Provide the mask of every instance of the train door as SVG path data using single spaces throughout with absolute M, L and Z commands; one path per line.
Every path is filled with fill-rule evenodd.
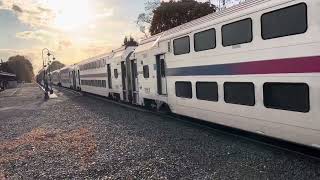
M 73 82 L 72 86 L 74 86 L 71 88 L 76 89 L 76 74 L 74 70 L 72 72 L 72 84 Z
M 108 83 L 108 88 L 111 89 L 112 89 L 112 84 L 111 69 L 111 64 L 107 64 L 107 69 Z
M 138 104 L 139 94 L 139 86 L 138 77 L 137 64 L 137 60 L 132 60 L 131 63 L 131 74 L 132 80 L 131 78 L 132 86 L 132 103 L 134 104 Z
M 78 89 L 81 90 L 81 83 L 80 74 L 80 70 L 78 70 Z
M 157 55 L 156 58 L 157 76 L 157 90 L 159 95 L 167 95 L 167 88 L 166 73 L 166 69 L 165 58 L 164 54 L 160 55 Z
M 121 64 L 121 74 L 122 80 L 121 78 L 122 82 L 123 98 L 124 101 L 127 101 L 128 100 L 127 95 L 128 95 L 127 90 L 126 72 L 127 73 L 125 61 L 122 61 Z

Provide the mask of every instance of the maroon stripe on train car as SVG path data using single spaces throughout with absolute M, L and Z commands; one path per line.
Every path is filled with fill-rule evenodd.
M 300 73 L 313 73 L 320 72 L 320 56 L 314 56 L 312 57 L 303 57 L 295 58 L 279 59 L 258 61 L 248 62 L 235 63 L 225 64 L 211 65 L 199 66 L 187 67 L 171 68 L 167 69 L 167 76 L 194 76 L 217 75 L 237 75 L 260 74 L 277 74 Z
M 288 73 L 305 73 L 320 72 L 320 56 L 315 56 L 317 57 L 304 57 L 298 58 L 284 59 L 272 60 L 262 61 L 258 61 L 242 63 L 238 63 L 235 67 L 235 74 L 275 74 L 279 73 L 283 74 Z

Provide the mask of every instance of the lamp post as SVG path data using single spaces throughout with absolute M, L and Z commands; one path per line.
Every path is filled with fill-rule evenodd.
M 48 74 L 49 80 L 50 90 L 50 94 L 53 94 L 52 81 L 51 71 L 50 67 L 55 60 L 56 59 L 54 55 L 55 54 L 51 54 L 53 57 L 51 62 L 51 59 L 48 63 Z
M 44 57 L 44 51 L 47 51 L 47 61 L 48 63 L 50 59 L 49 59 L 51 55 L 50 50 L 46 48 L 45 47 L 42 51 L 43 68 L 43 81 L 44 85 L 43 83 L 45 90 L 45 99 L 48 99 L 49 98 L 48 91 L 49 90 L 48 85 L 48 78 L 46 77 L 47 73 L 46 70 L 47 64 Z

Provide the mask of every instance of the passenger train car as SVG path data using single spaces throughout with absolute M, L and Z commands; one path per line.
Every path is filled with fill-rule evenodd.
M 78 68 L 78 90 L 92 93 L 143 106 L 148 106 L 160 109 L 165 106 L 174 113 L 208 121 L 305 145 L 320 148 L 320 46 L 320 2 L 313 0 L 252 0 L 190 22 L 143 40 L 138 47 L 122 48 L 106 54 L 60 70 L 61 84 L 65 87 L 72 87 L 73 78 L 69 71 Z
M 60 81 L 61 83 L 60 76 L 60 70 L 56 70 L 52 72 L 51 75 L 51 80 L 53 84 L 53 85 L 60 86 L 61 86 Z
M 60 83 L 62 87 L 71 88 L 72 88 L 72 83 L 73 77 L 71 76 L 72 74 L 71 75 L 72 70 L 72 66 L 67 66 L 69 67 L 65 67 L 61 69 L 60 70 L 59 74 L 60 78 Z

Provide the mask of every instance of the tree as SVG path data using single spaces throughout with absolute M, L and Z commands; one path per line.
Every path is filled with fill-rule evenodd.
M 14 73 L 13 72 L 10 68 L 7 62 L 3 62 L 1 59 L 0 70 L 1 71 L 10 73 Z
M 150 0 L 145 3 L 145 13 L 143 13 L 139 14 L 137 19 L 136 23 L 139 28 L 140 31 L 145 34 L 146 37 L 148 37 L 148 30 L 150 27 L 152 20 L 153 16 L 153 12 L 156 8 L 160 6 L 161 3 L 160 0 Z
M 134 40 L 134 38 L 130 36 L 128 40 L 128 38 L 127 35 L 124 39 L 124 44 L 122 45 L 126 47 L 126 48 L 130 46 L 137 46 L 138 44 L 138 42 Z
M 212 13 L 216 11 L 216 6 L 212 4 L 208 1 L 209 2 L 199 2 L 195 0 L 185 0 L 175 1 L 171 0 L 168 2 L 161 2 L 160 6 L 156 8 L 153 12 L 153 16 L 150 29 L 150 35 L 154 35 L 175 27 L 193 20 L 204 16 Z
M 199 2 L 195 0 L 181 0 L 175 1 L 171 0 L 168 2 L 160 2 L 160 0 L 149 0 L 145 5 L 145 13 L 140 13 L 136 22 L 141 32 L 143 32 L 147 38 L 147 29 L 149 29 L 149 33 L 152 35 L 162 32 L 193 20 L 201 17 L 207 15 L 216 11 L 216 6 L 210 3 L 210 1 L 204 2 Z
M 31 63 L 27 58 L 23 56 L 18 55 L 16 56 L 10 57 L 8 61 L 6 62 L 8 66 L 8 68 L 12 71 L 10 72 L 16 74 L 17 80 L 19 81 L 32 82 L 34 78 L 34 76 L 33 67 Z
M 53 61 L 51 65 L 49 67 L 51 72 L 62 68 L 65 67 L 65 64 L 62 63 L 58 61 Z
M 123 44 L 123 46 L 126 46 L 128 44 L 128 40 L 127 36 L 125 36 Z

